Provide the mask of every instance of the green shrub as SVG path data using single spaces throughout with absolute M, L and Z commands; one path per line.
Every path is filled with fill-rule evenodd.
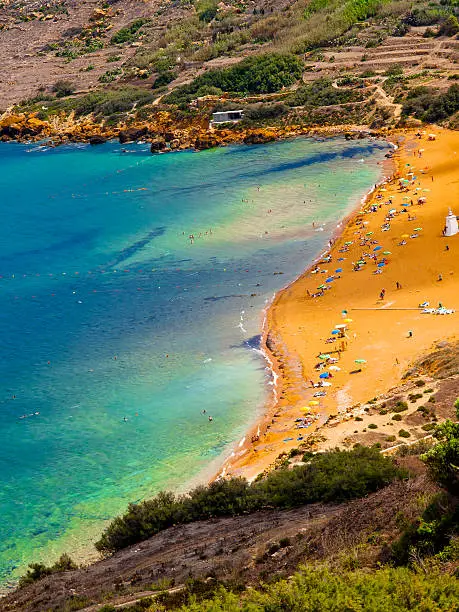
M 375 424 L 372 423 L 368 425 L 368 429 L 376 429 L 379 427 Z
M 218 11 L 218 2 L 215 0 L 200 0 L 196 6 L 197 13 L 200 21 L 204 22 L 209 23 L 213 20 L 216 15 Z
M 290 508 L 319 501 L 326 502 L 332 501 L 337 502 L 357 497 L 361 497 L 386 485 L 395 478 L 405 476 L 391 460 L 382 456 L 377 449 L 358 446 L 351 451 L 337 450 L 315 454 L 306 465 L 278 469 L 250 484 L 242 478 L 218 481 L 206 486 L 198 487 L 185 496 L 177 496 L 171 493 L 162 492 L 153 499 L 136 504 L 130 504 L 126 514 L 113 520 L 96 544 L 98 550 L 112 552 L 143 540 L 173 525 L 220 516 L 234 516 L 266 508 Z
M 456 610 L 459 594 L 459 581 L 454 577 L 436 572 L 415 572 L 405 568 L 386 568 L 371 572 L 359 570 L 342 572 L 334 572 L 325 567 L 311 568 L 304 567 L 290 578 L 277 581 L 259 590 L 252 588 L 241 594 L 232 593 L 221 587 L 211 600 L 193 598 L 188 604 L 180 608 L 181 612 L 250 612 L 254 611 L 275 612 L 287 611 L 292 612 L 332 612 L 343 611 L 394 612 Z
M 459 523 L 459 506 L 445 495 L 441 494 L 435 497 L 420 517 L 411 523 L 406 529 L 398 541 L 392 545 L 392 561 L 398 565 L 406 565 L 414 555 L 420 557 L 430 556 L 440 552 L 449 545 L 452 538 L 458 533 Z
M 223 69 L 210 70 L 200 75 L 189 84 L 177 88 L 163 100 L 169 104 L 187 104 L 194 98 L 206 94 L 209 88 L 215 88 L 219 92 L 232 92 L 244 94 L 251 93 L 270 93 L 278 91 L 283 87 L 291 85 L 300 78 L 302 70 L 302 62 L 292 55 L 274 53 L 264 55 L 249 57 L 229 68 Z
M 310 84 L 301 86 L 285 100 L 285 103 L 293 107 L 298 106 L 314 107 L 348 103 L 358 101 L 362 99 L 362 94 L 356 90 L 350 89 L 337 89 L 332 86 L 332 81 L 325 78 L 320 78 Z
M 391 411 L 395 413 L 399 413 L 407 410 L 408 409 L 408 405 L 406 402 L 400 401 L 393 407 L 392 407 Z
M 401 429 L 400 431 L 399 429 L 398 436 L 400 437 L 407 438 L 411 437 L 411 435 L 407 430 Z
M 137 19 L 128 26 L 120 29 L 111 39 L 111 44 L 124 44 L 128 42 L 134 42 L 139 36 L 141 27 L 149 21 L 145 19 Z
M 171 82 L 177 78 L 177 73 L 173 71 L 168 70 L 159 73 L 154 82 L 154 87 L 155 89 L 169 84 Z
M 445 36 L 452 37 L 459 33 L 459 24 L 458 20 L 456 16 L 451 14 L 441 23 L 438 34 L 440 36 Z
M 403 115 L 411 115 L 426 122 L 433 122 L 440 121 L 449 117 L 456 113 L 459 109 L 459 84 L 453 84 L 446 92 L 438 94 L 435 90 L 424 87 L 419 87 L 412 90 L 408 95 L 403 105 Z
M 426 386 L 424 385 L 426 384 L 424 380 L 419 379 L 415 381 L 415 385 L 418 387 Z
M 392 416 L 392 420 L 396 421 L 400 421 L 402 420 L 402 416 L 400 414 L 396 414 Z
M 432 477 L 441 484 L 454 493 L 459 492 L 459 424 L 449 420 L 435 427 L 433 435 L 439 442 L 422 457 L 426 464 Z
M 71 82 L 67 80 L 59 80 L 53 85 L 52 90 L 56 95 L 59 98 L 63 97 L 68 96 L 74 93 L 76 89 L 75 85 Z
M 51 567 L 41 563 L 34 563 L 30 564 L 26 574 L 20 578 L 19 583 L 21 587 L 39 580 L 51 574 L 73 570 L 78 567 L 68 555 L 65 552 Z
M 244 110 L 244 121 L 260 121 L 272 119 L 275 119 L 284 115 L 288 112 L 288 107 L 284 104 L 259 104 L 255 105 L 249 105 Z

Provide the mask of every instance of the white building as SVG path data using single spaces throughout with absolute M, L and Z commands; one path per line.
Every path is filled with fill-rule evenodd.
M 232 111 L 217 112 L 213 113 L 212 118 L 212 124 L 218 124 L 232 122 L 234 123 L 241 120 L 243 117 L 243 110 L 230 110 Z

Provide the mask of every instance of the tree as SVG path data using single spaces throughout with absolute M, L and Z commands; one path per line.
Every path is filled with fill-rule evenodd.
M 427 466 L 432 477 L 448 489 L 451 493 L 456 494 L 459 492 L 459 423 L 449 420 L 438 426 L 433 434 L 440 442 L 421 457 Z M 455 406 L 457 418 L 459 419 L 459 400 L 456 400 Z

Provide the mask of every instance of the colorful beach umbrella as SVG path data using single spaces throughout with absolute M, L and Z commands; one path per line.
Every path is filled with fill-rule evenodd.
M 341 368 L 335 365 L 333 365 L 329 367 L 330 370 L 335 371 L 340 371 L 341 369 Z
M 380 246 L 377 246 L 372 250 L 375 252 L 380 250 L 384 247 Z
M 319 378 L 324 379 L 325 379 L 329 378 L 330 374 L 328 372 L 324 372 L 319 375 Z
M 331 334 L 334 335 L 339 334 L 339 331 L 335 329 L 336 330 L 332 330 Z
M 310 402 L 309 400 L 309 405 L 311 406 L 315 406 L 319 405 L 319 401 L 315 400 L 311 400 Z
M 337 261 L 343 261 L 346 259 L 342 257 L 340 257 L 340 259 L 339 257 Z
M 349 241 L 345 242 L 345 245 L 352 245 L 353 243 L 353 241 Z
M 353 319 L 349 318 L 344 319 L 344 322 L 347 323 L 352 323 L 353 321 Z
M 400 237 L 404 238 L 408 238 L 409 236 L 409 234 L 404 234 Z
M 328 354 L 321 354 L 320 353 L 319 358 L 323 360 L 327 360 L 331 358 L 332 357 Z
M 414 229 L 416 230 L 414 231 L 422 231 L 423 228 L 419 227 Z
M 332 277 L 330 277 L 326 279 L 326 283 L 330 283 L 334 281 L 334 278 Z
M 335 271 L 335 273 L 341 273 L 343 271 L 342 268 L 337 268 Z
M 364 364 L 368 362 L 364 359 L 356 359 L 355 362 L 357 364 Z
M 385 262 L 381 262 L 377 264 L 377 267 L 384 267 L 386 265 Z
M 348 326 L 345 324 L 338 324 L 334 326 L 336 327 L 334 328 L 339 329 L 344 329 Z
M 389 251 L 384 251 L 383 254 L 386 255 L 391 255 L 391 252 Z

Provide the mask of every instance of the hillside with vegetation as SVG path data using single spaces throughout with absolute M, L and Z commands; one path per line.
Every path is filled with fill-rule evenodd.
M 323 126 L 350 125 L 380 128 L 419 122 L 441 122 L 454 128 L 458 121 L 458 0 L 408 2 L 404 0 L 274 0 L 218 2 L 214 0 L 146 0 L 77 1 L 3 0 L 0 15 L 0 52 L 3 60 L 0 69 L 0 107 L 4 112 L 0 133 L 1 139 L 47 137 L 87 141 L 93 136 L 116 136 L 122 131 L 144 128 L 143 137 L 159 139 L 158 150 L 186 147 L 204 135 L 217 141 L 238 139 L 231 132 L 247 133 L 263 126 L 279 131 Z M 239 124 L 208 133 L 212 111 L 242 109 L 245 119 Z M 134 133 L 124 139 L 136 139 Z

